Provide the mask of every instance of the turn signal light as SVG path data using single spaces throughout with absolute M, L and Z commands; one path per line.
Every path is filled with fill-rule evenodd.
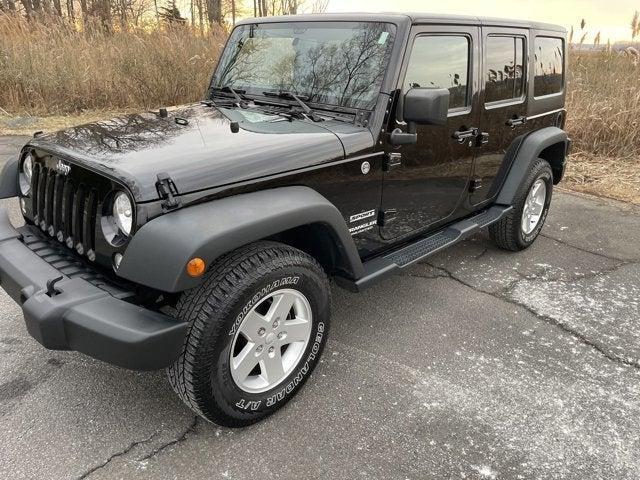
M 199 277 L 203 275 L 205 271 L 206 267 L 204 260 L 198 257 L 191 259 L 187 264 L 187 273 L 192 277 Z

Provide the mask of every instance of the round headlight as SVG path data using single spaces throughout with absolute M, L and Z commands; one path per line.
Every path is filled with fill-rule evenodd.
M 19 176 L 19 182 L 20 190 L 23 196 L 29 195 L 31 188 L 31 184 L 33 172 L 33 158 L 31 154 L 27 154 L 23 161 L 21 170 Z
M 133 209 L 132 204 L 128 196 L 123 192 L 119 192 L 114 196 L 113 211 L 113 216 L 117 226 L 122 233 L 127 236 L 130 235 L 132 229 L 133 215 Z

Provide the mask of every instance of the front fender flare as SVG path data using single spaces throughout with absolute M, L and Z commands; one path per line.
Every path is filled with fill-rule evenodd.
M 118 270 L 119 276 L 143 285 L 166 292 L 179 292 L 198 286 L 202 279 L 189 277 L 186 272 L 186 266 L 189 260 L 195 257 L 203 258 L 208 266 L 220 256 L 242 246 L 299 226 L 319 223 L 329 228 L 351 275 L 355 278 L 363 276 L 363 266 L 354 243 L 342 215 L 332 203 L 311 188 L 299 186 L 291 186 L 232 196 L 185 208 L 159 217 L 144 225 L 131 239 Z
M 546 148 L 559 143 L 565 143 L 565 154 L 569 144 L 569 140 L 566 132 L 556 127 L 545 127 L 530 134 L 523 139 L 516 151 L 508 174 L 503 184 L 496 201 L 497 204 L 512 205 L 515 200 L 518 189 L 529 171 L 531 163 L 540 157 L 541 152 Z
M 15 157 L 8 160 L 5 164 L 0 174 L 0 199 L 11 198 L 19 195 L 18 174 L 19 158 Z

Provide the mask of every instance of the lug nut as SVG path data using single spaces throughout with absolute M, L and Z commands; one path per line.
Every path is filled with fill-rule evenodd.
M 261 353 L 263 349 L 263 347 L 264 346 L 260 345 L 256 348 L 256 352 L 259 353 Z
M 270 354 L 274 352 L 274 348 L 273 346 L 269 348 L 269 352 Z
M 274 330 L 276 327 L 277 329 L 279 325 L 279 321 L 277 320 L 273 322 L 273 326 Z
M 257 332 L 259 336 L 263 336 L 264 335 L 266 330 L 264 330 L 266 329 L 262 327 L 258 329 L 258 332 Z
M 278 339 L 280 339 L 280 340 L 284 338 L 285 334 L 285 332 L 280 332 L 278 335 Z

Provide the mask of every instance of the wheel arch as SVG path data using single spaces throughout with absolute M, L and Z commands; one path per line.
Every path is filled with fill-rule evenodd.
M 238 248 L 260 240 L 275 240 L 300 249 L 313 256 L 330 273 L 356 278 L 363 274 L 363 267 L 355 245 L 342 216 L 335 206 L 324 197 L 309 187 L 296 186 L 271 189 L 228 197 L 182 209 L 159 217 L 144 225 L 131 239 L 118 270 L 118 276 L 161 291 L 173 293 L 197 287 L 203 279 L 187 276 L 186 265 L 191 258 L 198 257 L 204 259 L 208 267 L 219 257 Z
M 567 149 L 567 145 L 566 141 L 560 141 L 546 147 L 539 153 L 538 158 L 543 158 L 550 164 L 553 174 L 553 184 L 556 185 L 561 181 L 564 173 L 564 168 Z
M 326 223 L 317 222 L 303 225 L 302 225 L 280 232 L 266 239 L 282 243 L 298 249 L 308 254 L 317 260 L 329 276 L 348 274 L 350 277 L 354 272 L 348 256 L 344 250 L 341 239 L 337 236 L 335 230 Z
M 570 140 L 564 131 L 556 127 L 546 127 L 531 133 L 524 138 L 515 141 L 521 142 L 516 148 L 511 148 L 514 152 L 513 159 L 508 173 L 496 200 L 497 204 L 512 205 L 516 197 L 518 189 L 527 174 L 533 162 L 540 158 L 547 160 L 552 168 L 554 185 L 559 183 L 564 173 L 566 157 L 569 150 Z

